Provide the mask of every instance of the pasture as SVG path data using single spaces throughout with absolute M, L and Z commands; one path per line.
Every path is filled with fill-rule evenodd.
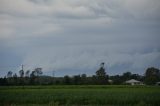
M 67 85 L 57 85 L 53 86 L 1 86 L 0 89 L 0 106 L 160 106 L 160 87 L 152 86 L 137 86 L 117 85 Z

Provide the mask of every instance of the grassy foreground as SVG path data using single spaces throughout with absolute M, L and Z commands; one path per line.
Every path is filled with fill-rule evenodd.
M 160 87 L 144 86 L 127 86 L 123 85 L 123 86 L 101 85 L 72 85 L 62 85 L 60 86 L 27 86 L 21 87 L 23 86 L 4 87 L 0 87 L 0 106 L 60 106 L 79 106 L 83 105 L 92 106 L 160 106 Z

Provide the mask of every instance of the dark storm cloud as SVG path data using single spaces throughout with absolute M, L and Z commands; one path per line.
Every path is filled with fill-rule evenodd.
M 0 63 L 15 65 L 11 62 L 3 62 L 8 59 L 8 56 L 12 59 L 14 59 L 16 64 L 25 64 L 27 69 L 31 69 L 39 66 L 43 67 L 46 72 L 53 70 L 57 70 L 62 75 L 67 74 L 71 69 L 71 72 L 76 74 L 84 72 L 93 74 L 100 62 L 105 61 L 110 74 L 114 74 L 121 73 L 128 70 L 134 72 L 143 73 L 146 67 L 154 66 L 159 68 L 160 60 L 160 47 L 158 44 L 160 37 L 159 35 L 160 31 L 160 16 L 159 12 L 160 8 L 160 4 L 159 0 L 149 1 L 151 0 L 125 0 L 121 1 L 115 0 L 93 0 L 92 2 L 89 0 L 61 0 L 63 1 L 55 0 L 17 0 L 16 2 L 12 0 L 1 0 L 0 3 L 0 51 L 0 57 L 4 57 L 0 61 Z M 4 54 L 9 54 L 7 55 L 1 55 Z

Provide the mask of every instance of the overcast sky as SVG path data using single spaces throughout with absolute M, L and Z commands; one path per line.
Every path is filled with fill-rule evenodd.
M 106 62 L 105 66 L 106 70 L 109 75 L 121 74 L 124 72 L 129 71 L 133 73 L 143 74 L 147 68 L 152 66 L 160 69 L 160 0 L 0 0 L 0 76 L 4 76 L 8 71 L 19 72 L 21 64 L 24 64 L 24 70 L 32 70 L 36 67 L 42 67 L 45 74 L 51 75 L 54 69 L 56 76 L 71 75 L 85 73 L 92 76 L 98 68 L 101 62 Z

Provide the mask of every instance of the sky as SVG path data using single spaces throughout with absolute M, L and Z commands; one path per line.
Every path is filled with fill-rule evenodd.
M 105 62 L 105 67 L 107 74 L 112 75 L 121 74 L 127 71 L 134 73 L 143 74 L 148 67 L 153 67 L 160 68 L 160 43 L 159 45 L 160 37 L 160 0 L 15 0 L 0 0 L 0 77 L 4 77 L 9 70 L 16 73 L 21 69 L 21 65 L 24 64 L 24 70 L 32 70 L 37 67 L 42 67 L 45 75 L 52 75 L 54 71 L 55 76 L 75 75 L 84 73 L 88 75 L 93 75 L 98 68 L 101 62 Z

